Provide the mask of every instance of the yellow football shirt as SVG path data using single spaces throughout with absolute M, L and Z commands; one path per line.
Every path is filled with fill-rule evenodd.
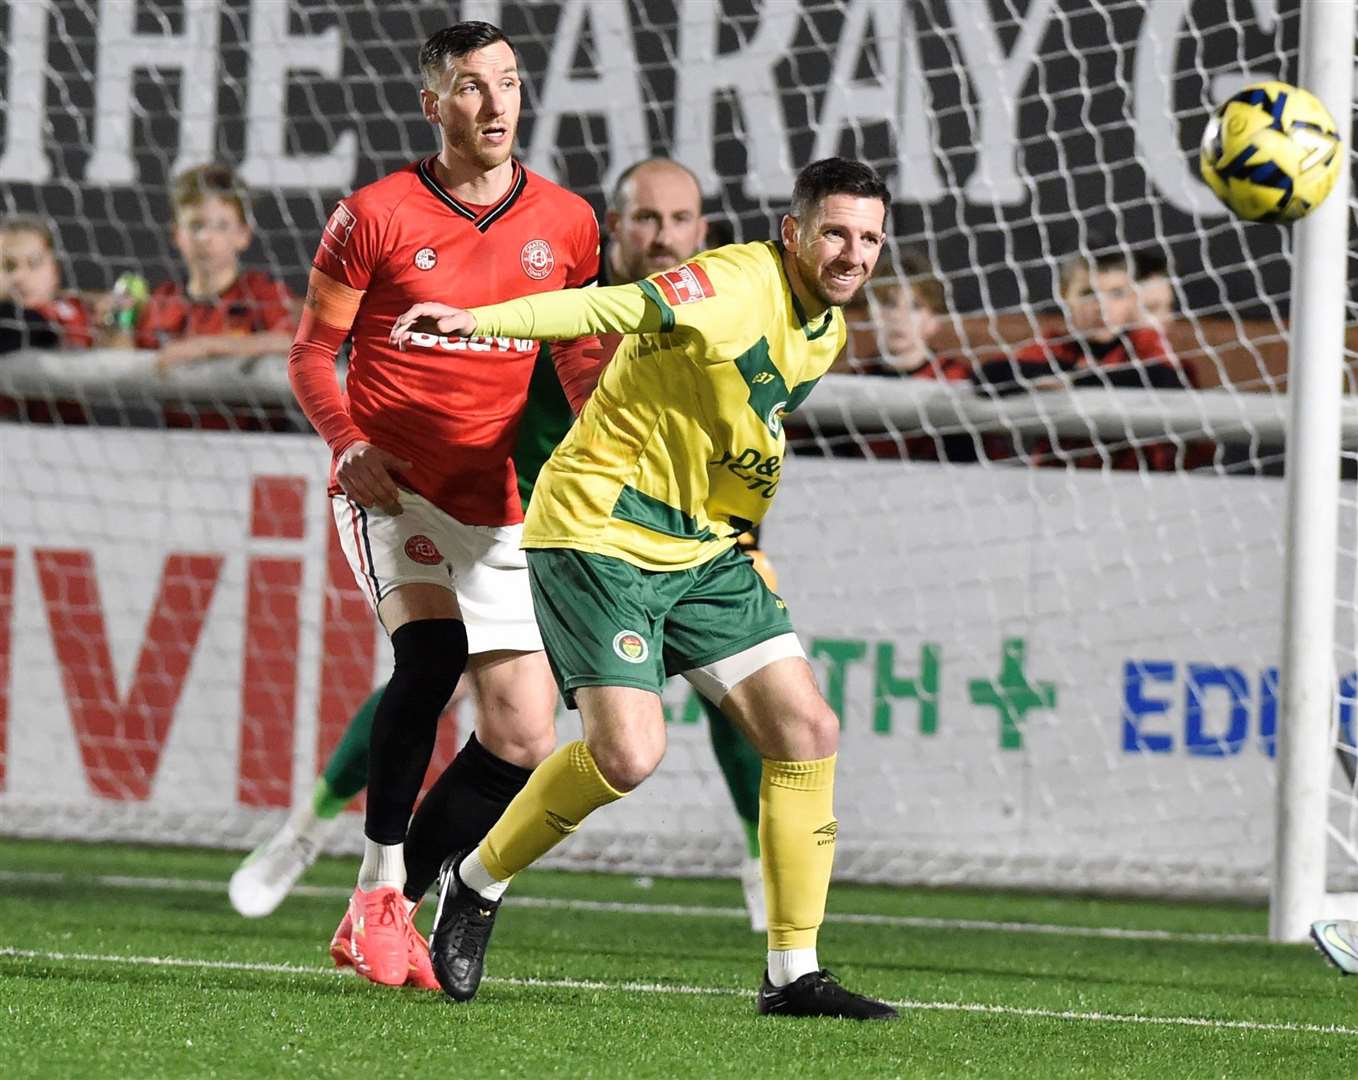
M 845 345 L 845 322 L 837 307 L 809 320 L 787 280 L 779 248 L 770 242 L 723 246 L 635 284 L 534 296 L 475 310 L 478 335 L 553 338 L 599 333 L 627 333 L 574 426 L 541 471 L 524 524 L 525 548 L 569 548 L 616 557 L 645 569 L 671 571 L 697 567 L 728 549 L 739 535 L 761 521 L 778 487 L 784 455 L 783 415 L 799 406 Z

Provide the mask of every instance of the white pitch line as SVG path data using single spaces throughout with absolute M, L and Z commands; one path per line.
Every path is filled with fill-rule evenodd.
M 967 930 L 1115 940 L 1140 940 L 1186 943 L 1275 945 L 1263 935 L 1190 932 L 1110 927 L 1087 927 L 1052 924 L 861 913 L 829 913 L 825 917 L 826 924 L 857 925 L 923 929 Z M 510 893 L 508 902 L 511 907 L 624 914 L 746 920 L 749 916 L 744 908 L 524 896 Z M 43 884 L 84 883 L 112 888 L 213 893 L 225 893 L 227 884 L 218 880 L 110 875 L 64 875 L 60 873 L 0 870 L 0 882 Z M 342 887 L 313 885 L 295 885 L 292 895 L 329 899 L 348 899 L 351 890 Z
M 887 1002 L 898 1009 L 908 1011 L 954 1012 L 1080 1022 L 1138 1024 L 1229 1030 L 1296 1033 L 1358 1037 L 1358 1028 L 1300 1023 L 1218 1019 L 1206 1017 L 1164 1016 L 1045 1009 L 976 1002 L 953 1002 L 906 999 Z M 97 963 L 189 969 L 239 971 L 275 974 L 331 977 L 348 974 L 335 969 L 262 962 L 219 961 L 180 957 L 155 957 L 47 951 L 0 946 L 0 958 L 43 960 L 55 962 Z M 617 982 L 579 979 L 512 978 L 488 976 L 484 983 L 522 987 L 697 996 L 754 996 L 751 988 L 718 987 L 624 981 Z

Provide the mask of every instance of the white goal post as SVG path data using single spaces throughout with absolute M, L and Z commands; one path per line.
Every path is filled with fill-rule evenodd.
M 1358 920 L 1358 891 L 1339 894 L 1327 891 L 1327 855 L 1331 842 L 1329 823 L 1340 669 L 1352 656 L 1353 642 L 1336 641 L 1335 626 L 1341 490 L 1336 475 L 1341 447 L 1341 400 L 1335 390 L 1342 382 L 1350 248 L 1350 170 L 1343 170 L 1328 201 L 1296 226 L 1296 252 L 1292 293 L 1293 335 L 1288 397 L 1287 517 L 1281 677 L 1282 697 L 1275 862 L 1270 911 L 1270 934 L 1277 940 L 1303 940 L 1312 920 L 1334 914 Z M 1341 132 L 1353 132 L 1354 44 L 1358 23 L 1358 4 L 1313 2 L 1302 9 L 1300 70 L 1303 83 L 1332 111 Z M 1353 837 L 1340 835 L 1354 858 Z

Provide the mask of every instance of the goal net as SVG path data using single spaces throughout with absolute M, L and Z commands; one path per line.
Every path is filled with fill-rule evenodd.
M 1272 860 L 1284 534 L 1283 437 L 1293 251 L 1288 229 L 1231 219 L 1196 176 L 1196 149 L 1212 104 L 1252 80 L 1298 81 L 1299 0 L 482 0 L 438 4 L 336 0 L 29 0 L 0 7 L 0 212 L 39 215 L 54 227 L 68 286 L 103 291 L 127 270 L 161 281 L 180 273 L 168 228 L 171 177 L 208 159 L 228 160 L 252 186 L 255 241 L 246 260 L 301 289 L 316 241 L 336 198 L 436 148 L 416 103 L 415 55 L 427 35 L 457 17 L 489 18 L 514 39 L 525 79 L 521 159 L 603 207 L 622 168 L 648 154 L 671 153 L 699 176 L 708 214 L 740 241 L 772 236 L 800 165 L 834 152 L 875 164 L 895 193 L 889 257 L 906 292 L 881 282 L 853 317 L 855 362 L 879 374 L 831 374 L 788 424 L 790 460 L 763 538 L 823 689 L 842 719 L 837 874 L 862 880 L 1263 896 Z M 290 409 L 282 361 L 214 362 L 166 377 L 147 354 L 19 352 L 0 361 L 0 831 L 245 847 L 263 836 L 309 785 L 354 707 L 385 674 L 390 657 L 330 535 L 324 449 Z M 693 693 L 677 682 L 665 694 L 671 747 L 658 775 L 558 849 L 558 864 L 644 872 L 727 873 L 744 847 Z M 1067 318 L 1062 265 L 1112 253 L 1170 289 L 1166 360 L 1128 359 L 1136 385 L 1003 386 L 993 374 L 1035 341 L 1058 339 Z M 1358 805 L 1353 772 L 1358 706 L 1358 412 L 1346 404 L 1342 462 L 1329 841 L 1331 886 L 1358 888 Z M 1358 344 L 1351 286 L 1344 391 L 1358 390 Z M 892 336 L 901 296 L 934 313 Z M 466 707 L 444 728 L 448 754 L 469 730 Z M 334 842 L 357 846 L 357 822 Z

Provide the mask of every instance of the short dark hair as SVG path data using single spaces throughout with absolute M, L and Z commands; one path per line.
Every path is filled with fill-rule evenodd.
M 1069 288 L 1075 277 L 1076 272 L 1082 268 L 1092 277 L 1095 273 L 1120 270 L 1132 273 L 1132 259 L 1121 249 L 1105 249 L 1091 252 L 1075 252 L 1065 257 L 1061 262 L 1059 272 L 1059 288 L 1062 295 Z
M 1132 267 L 1134 279 L 1139 282 L 1151 277 L 1162 276 L 1169 277 L 1168 261 L 1163 251 L 1153 247 L 1143 247 L 1132 251 Z
M 186 208 L 198 205 L 208 198 L 218 198 L 232 206 L 245 224 L 249 225 L 247 189 L 230 167 L 221 163 L 210 163 L 186 170 L 175 178 L 171 198 L 174 211 L 176 215 Z
M 419 65 L 426 88 L 433 89 L 442 75 L 446 72 L 449 60 L 455 60 L 469 53 L 502 41 L 516 52 L 513 44 L 499 27 L 486 22 L 470 20 L 457 23 L 437 31 L 426 40 L 419 53 Z
M 792 216 L 802 221 L 825 197 L 840 194 L 879 199 L 889 213 L 891 205 L 891 196 L 885 184 L 871 167 L 860 162 L 838 157 L 830 157 L 811 163 L 800 171 L 794 185 L 790 210 Z

